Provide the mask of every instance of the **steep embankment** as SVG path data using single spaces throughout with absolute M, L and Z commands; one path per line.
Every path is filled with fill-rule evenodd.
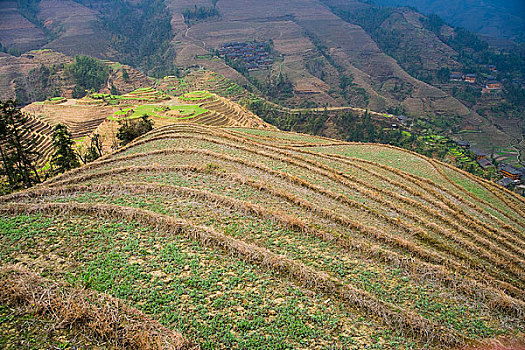
M 392 348 L 446 348 L 505 333 L 511 336 L 523 329 L 524 286 L 525 206 L 523 199 L 493 184 L 417 154 L 385 145 L 345 143 L 323 138 L 269 130 L 241 128 L 213 128 L 189 124 L 160 127 L 113 154 L 26 191 L 2 198 L 1 261 L 12 264 L 22 262 L 34 272 L 53 272 L 52 277 L 125 299 L 129 304 L 206 348 L 344 348 L 374 346 Z

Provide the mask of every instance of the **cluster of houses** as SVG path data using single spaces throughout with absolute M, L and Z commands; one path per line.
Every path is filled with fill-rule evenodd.
M 262 69 L 268 69 L 273 64 L 273 60 L 270 56 L 268 50 L 267 52 L 266 44 L 254 42 L 246 43 L 234 42 L 223 44 L 218 51 L 221 57 L 241 61 L 249 71 L 252 71 Z
M 502 83 L 493 76 L 487 76 L 482 78 L 475 74 L 464 74 L 457 72 L 452 72 L 450 75 L 450 81 L 455 82 L 464 82 L 471 85 L 481 86 L 482 89 L 482 93 L 486 94 L 491 93 L 498 93 L 502 91 L 503 87 Z M 488 66 L 491 67 L 496 67 L 492 66 Z
M 498 172 L 502 175 L 502 179 L 497 182 L 500 185 L 506 188 L 517 185 L 525 184 L 525 168 L 521 168 L 519 169 L 504 163 L 500 163 L 498 166 Z M 457 141 L 457 145 L 461 147 L 465 150 L 473 153 L 476 158 L 477 163 L 485 170 L 491 167 L 496 167 L 493 163 L 489 158 L 489 154 L 485 152 L 472 148 L 469 141 Z

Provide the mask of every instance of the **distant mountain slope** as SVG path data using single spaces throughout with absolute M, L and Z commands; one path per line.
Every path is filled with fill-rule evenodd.
M 2 19 L 0 22 L 0 42 L 4 47 L 17 49 L 23 51 L 39 48 L 47 42 L 45 35 L 42 29 L 32 23 L 21 14 L 17 5 L 17 1 L 0 1 L 0 18 Z
M 426 14 L 437 14 L 453 25 L 463 27 L 477 33 L 492 37 L 509 39 L 525 42 L 525 2 L 521 0 L 475 0 L 467 1 L 445 0 L 374 0 L 374 3 L 390 6 L 412 6 Z
M 182 124 L 158 128 L 109 156 L 54 178 L 37 187 L 0 198 L 0 264 L 22 263 L 34 272 L 121 299 L 206 349 L 315 349 L 319 348 L 352 349 L 386 348 L 391 349 L 433 349 L 453 348 L 503 334 L 514 338 L 524 327 L 524 294 L 525 200 L 501 187 L 415 153 L 384 145 L 349 143 L 294 133 L 246 128 L 222 128 Z M 17 301 L 15 294 L 6 301 Z
M 344 99 L 335 100 L 329 91 L 338 91 L 360 107 L 367 107 L 374 110 L 383 110 L 390 106 L 404 103 L 409 111 L 416 114 L 433 111 L 445 114 L 466 116 L 472 113 L 462 103 L 436 88 L 420 81 L 411 76 L 394 60 L 383 52 L 366 32 L 358 25 L 347 23 L 333 13 L 321 2 L 314 0 L 295 1 L 283 3 L 277 2 L 261 2 L 246 0 L 241 4 L 237 1 L 222 0 L 217 5 L 222 14 L 221 18 L 197 23 L 185 29 L 181 28 L 176 37 L 181 43 L 175 47 L 179 50 L 177 60 L 178 64 L 190 65 L 196 62 L 225 75 L 232 69 L 213 60 L 195 60 L 196 56 L 208 53 L 226 42 L 256 39 L 262 41 L 272 40 L 276 51 L 285 57 L 273 66 L 273 71 L 281 71 L 291 79 L 296 90 L 299 101 L 310 100 L 338 105 L 349 103 Z M 316 59 L 321 60 L 328 77 L 324 81 L 313 74 L 307 69 L 308 63 Z M 351 79 L 352 83 L 341 92 L 341 80 Z M 444 45 L 437 38 L 429 37 L 434 46 Z M 177 2 L 171 7 L 175 12 L 185 5 Z M 400 86 L 400 91 L 392 92 L 396 83 Z M 451 52 L 448 47 L 445 52 Z
M 17 98 L 20 104 L 24 105 L 33 102 L 42 101 L 51 97 L 62 96 L 70 99 L 77 82 L 67 71 L 67 67 L 75 61 L 73 57 L 47 49 L 29 51 L 17 57 L 0 52 L 0 100 L 4 100 Z M 126 93 L 138 88 L 151 86 L 154 82 L 144 74 L 129 66 L 109 61 L 102 61 L 109 70 L 109 75 L 100 90 L 108 93 L 113 85 L 120 93 Z M 125 70 L 128 78 L 122 78 Z
M 410 76 L 397 62 L 386 56 L 365 31 L 358 26 L 345 22 L 318 0 L 303 0 L 284 3 L 276 2 L 237 1 L 223 0 L 217 4 L 221 17 L 208 21 L 198 22 L 188 26 L 182 19 L 183 10 L 193 7 L 193 2 L 175 1 L 158 1 L 151 5 L 141 2 L 135 5 L 86 0 L 76 2 L 71 1 L 40 0 L 31 9 L 38 12 L 33 14 L 40 24 L 56 35 L 44 46 L 70 55 L 82 53 L 149 67 L 172 49 L 177 53 L 175 64 L 185 66 L 200 64 L 244 84 L 248 83 L 244 77 L 221 61 L 197 58 L 201 55 L 206 55 L 227 41 L 273 40 L 275 52 L 284 57 L 273 65 L 273 71 L 280 71 L 288 76 L 294 86 L 296 104 L 311 99 L 319 104 L 344 105 L 350 102 L 354 105 L 378 110 L 404 103 L 409 111 L 417 114 L 430 111 L 464 116 L 470 114 L 469 110 L 459 102 L 441 91 Z M 163 39 L 153 48 L 144 45 L 141 40 L 158 33 L 162 39 L 166 33 L 155 28 L 133 25 L 154 9 L 152 16 L 157 16 L 164 3 L 171 12 L 172 48 L 162 47 Z M 429 53 L 427 57 L 436 57 L 437 61 L 447 60 L 453 53 L 431 34 L 425 33 L 427 40 L 420 46 L 435 47 L 435 53 Z M 308 68 L 317 59 L 325 71 L 323 80 Z M 132 60 L 132 56 L 145 57 L 145 60 Z M 29 36 L 21 32 L 19 41 Z M 397 83 L 399 91 L 391 91 Z M 264 81 L 264 74 L 258 78 Z
M 69 55 L 83 53 L 132 66 L 151 77 L 179 76 L 190 69 L 201 67 L 217 72 L 251 91 L 288 107 L 350 106 L 385 112 L 409 115 L 414 120 L 428 116 L 438 121 L 455 120 L 443 132 L 466 132 L 470 134 L 457 134 L 458 138 L 471 138 L 479 136 L 481 147 L 488 151 L 519 146 L 524 114 L 525 76 L 523 57 L 518 50 L 503 54 L 489 50 L 471 34 L 437 22 L 409 8 L 384 9 L 359 0 L 295 0 L 289 1 L 221 0 L 217 2 L 180 0 L 130 1 L 86 0 L 28 0 L 19 2 L 17 15 L 13 2 L 0 2 L 0 9 L 6 9 L 8 23 L 0 33 L 7 46 L 6 51 L 17 49 L 16 42 L 37 48 L 48 47 Z M 222 44 L 234 41 L 245 42 L 254 40 L 267 43 L 273 63 L 270 68 L 252 71 L 215 55 Z M 479 77 L 475 85 L 450 80 L 450 72 L 477 73 Z M 482 93 L 483 83 L 494 78 L 501 81 L 503 89 L 494 95 Z M 205 12 L 214 2 L 219 16 L 188 19 L 184 16 L 193 11 Z M 0 92 L 14 90 L 13 84 L 0 86 Z M 15 74 L 5 68 L 7 77 Z M 18 20 L 25 29 L 20 31 Z

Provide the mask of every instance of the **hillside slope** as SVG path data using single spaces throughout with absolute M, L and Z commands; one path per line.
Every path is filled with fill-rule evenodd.
M 48 49 L 28 51 L 18 57 L 0 52 L 0 100 L 17 99 L 20 104 L 24 105 L 58 96 L 70 98 L 77 82 L 67 71 L 67 66 L 76 61 L 73 57 Z M 109 68 L 109 76 L 100 91 L 109 93 L 112 85 L 121 93 L 130 92 L 138 88 L 149 87 L 153 85 L 153 80 L 132 67 L 118 63 L 105 60 L 101 61 Z M 124 69 L 128 75 L 128 79 L 123 79 Z
M 374 2 L 381 5 L 398 6 L 414 6 L 424 13 L 429 14 L 435 13 L 441 16 L 453 25 L 463 27 L 480 34 L 500 39 L 504 38 L 523 42 L 525 38 L 525 3 L 519 0 L 504 0 L 470 1 L 460 2 L 456 1 L 416 0 L 377 0 Z
M 336 100 L 329 94 L 330 90 L 338 90 L 344 76 L 351 77 L 355 86 L 345 92 L 355 105 L 381 111 L 387 107 L 402 103 L 410 113 L 419 114 L 431 111 L 440 114 L 467 116 L 471 113 L 467 107 L 446 93 L 411 76 L 393 59 L 385 54 L 361 27 L 344 21 L 333 13 L 323 2 L 315 0 L 285 2 L 261 2 L 246 0 L 241 3 L 234 1 L 222 1 L 217 5 L 221 14 L 221 18 L 195 23 L 190 26 L 181 23 L 175 35 L 178 65 L 192 65 L 197 63 L 233 79 L 237 79 L 224 62 L 205 59 L 195 59 L 199 55 L 204 55 L 228 42 L 253 40 L 264 41 L 272 40 L 275 51 L 284 57 L 271 68 L 275 71 L 285 73 L 292 80 L 298 101 L 310 100 L 333 105 L 348 104 L 345 100 Z M 324 81 L 310 72 L 307 67 L 312 60 L 321 60 L 327 77 Z M 176 19 L 185 8 L 192 6 L 189 1 L 176 1 L 169 5 Z M 420 46 L 445 46 L 436 36 L 428 36 L 429 42 Z M 434 50 L 441 60 L 445 60 L 451 49 Z M 392 93 L 396 84 L 401 86 L 401 93 Z M 359 1 L 350 1 L 356 6 L 367 6 Z M 326 1 L 329 5 L 338 1 Z
M 88 165 L 59 176 L 35 188 L 1 198 L 0 260 L 5 264 L 21 263 L 32 271 L 119 298 L 204 348 L 355 348 L 447 348 L 503 334 L 513 337 L 525 329 L 524 302 L 525 200 L 493 184 L 417 154 L 385 145 L 349 143 L 299 134 L 248 128 L 211 128 L 187 123 L 158 128 L 114 153 Z
M 322 105 L 326 103 L 336 106 L 351 103 L 356 106 L 380 110 L 403 103 L 409 112 L 416 114 L 431 112 L 442 114 L 466 116 L 471 113 L 462 103 L 440 90 L 413 77 L 394 60 L 383 52 L 374 41 L 360 26 L 347 23 L 337 16 L 321 0 L 308 0 L 281 2 L 234 1 L 224 0 L 217 4 L 221 17 L 189 24 L 184 21 L 183 12 L 197 5 L 208 6 L 208 1 L 159 1 L 169 9 L 171 17 L 171 33 L 161 32 L 164 41 L 154 48 L 147 47 L 139 52 L 133 52 L 132 40 L 151 36 L 150 28 L 136 28 L 118 24 L 128 12 L 147 13 L 149 2 L 139 1 L 131 5 L 124 2 L 120 5 L 98 0 L 69 1 L 40 0 L 31 14 L 37 23 L 55 34 L 44 46 L 35 43 L 33 48 L 49 48 L 69 55 L 84 54 L 130 63 L 130 54 L 146 57 L 144 62 L 133 62 L 149 67 L 148 52 L 154 52 L 159 63 L 174 54 L 176 66 L 202 65 L 242 84 L 249 84 L 246 78 L 220 60 L 205 58 L 222 44 L 233 41 L 272 41 L 276 54 L 281 57 L 271 66 L 274 73 L 282 72 L 290 78 L 294 86 L 295 95 L 288 103 L 303 103 L 310 100 Z M 451 50 L 432 34 L 422 33 L 414 39 L 420 47 L 436 47 L 432 52 L 439 63 L 450 61 Z M 15 31 L 5 33 L 7 43 L 29 41 L 33 36 L 33 32 Z M 325 71 L 323 79 L 309 68 L 315 62 L 321 62 Z M 339 92 L 341 82 L 349 77 L 353 79 L 353 87 Z M 386 30 L 394 30 L 398 24 L 395 20 L 393 24 L 385 22 Z M 368 6 L 360 1 L 349 1 L 352 6 Z M 133 32 L 136 37 L 125 39 L 128 29 Z M 401 86 L 401 93 L 391 91 L 396 84 Z M 264 73 L 256 78 L 264 82 Z M 135 22 L 140 18 L 133 17 L 128 20 Z M 325 1 L 329 5 L 339 1 Z
M 40 162 L 45 164 L 53 151 L 51 139 L 54 125 L 61 124 L 66 126 L 80 149 L 85 145 L 89 144 L 90 139 L 95 133 L 99 135 L 103 144 L 104 153 L 109 153 L 118 147 L 118 140 L 116 136 L 121 121 L 136 119 L 147 113 L 155 128 L 176 123 L 188 123 L 219 127 L 231 126 L 267 129 L 277 129 L 276 127 L 265 122 L 259 117 L 240 105 L 218 95 L 205 91 L 192 91 L 177 97 L 171 97 L 152 88 L 144 87 L 123 95 L 115 95 L 95 93 L 80 99 L 68 99 L 61 97 L 27 105 L 21 110 L 31 118 L 31 122 L 28 127 L 36 138 L 37 146 L 40 156 Z M 131 79 L 123 85 L 128 88 L 133 81 Z M 117 82 L 115 73 L 111 81 Z

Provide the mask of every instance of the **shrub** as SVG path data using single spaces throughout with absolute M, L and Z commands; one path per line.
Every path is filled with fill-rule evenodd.
M 147 114 L 145 114 L 138 120 L 127 120 L 119 121 L 120 126 L 117 133 L 117 138 L 121 141 L 121 145 L 124 145 L 130 142 L 134 139 L 152 130 L 153 128 L 153 123 Z

